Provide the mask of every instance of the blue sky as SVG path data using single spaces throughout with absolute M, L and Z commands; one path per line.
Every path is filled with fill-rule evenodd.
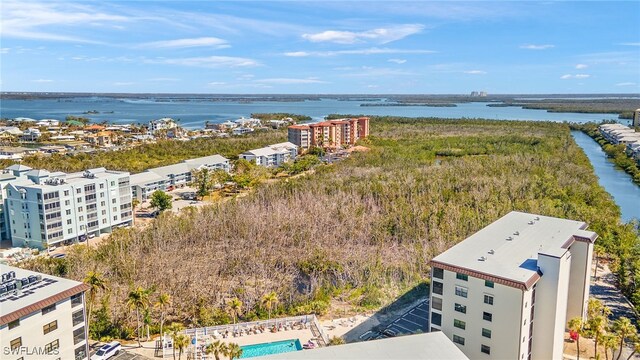
M 196 93 L 316 93 L 449 94 L 483 90 L 496 93 L 639 93 L 640 86 L 640 2 L 590 2 L 586 1 L 546 2 L 520 1 L 516 2 L 340 1 L 260 1 L 49 1 L 1 0 L 0 60 L 1 90 L 7 91 L 152 92 Z

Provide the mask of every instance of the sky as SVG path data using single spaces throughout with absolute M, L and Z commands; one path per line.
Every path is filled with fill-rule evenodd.
M 1 0 L 0 5 L 0 87 L 1 91 L 154 93 L 309 94 L 466 94 L 472 91 L 486 91 L 491 94 L 606 93 L 640 93 L 640 1 L 617 2 L 573 1 L 434 2 L 430 1 L 259 1 L 24 1 Z

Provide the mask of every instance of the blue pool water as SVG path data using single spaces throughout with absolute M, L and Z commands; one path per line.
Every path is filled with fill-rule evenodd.
M 242 356 L 239 358 L 248 358 L 267 355 L 274 354 L 284 353 L 288 352 L 299 351 L 303 349 L 299 340 L 300 339 L 290 339 L 292 340 L 287 340 L 275 342 L 257 344 L 253 345 L 241 346 L 242 350 Z

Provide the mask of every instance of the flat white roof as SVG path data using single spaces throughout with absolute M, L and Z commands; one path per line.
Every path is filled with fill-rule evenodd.
M 166 178 L 150 171 L 146 171 L 141 173 L 135 174 L 130 176 L 130 182 L 131 186 L 142 185 L 163 180 Z
M 593 240 L 597 237 L 595 233 L 583 230 L 588 226 L 584 222 L 569 220 L 514 211 L 509 213 L 451 248 L 433 259 L 434 262 L 445 264 L 521 283 L 525 283 L 537 273 L 537 262 L 539 253 L 551 256 L 560 256 L 567 251 L 566 247 L 574 237 Z
M 16 319 L 30 314 L 42 308 L 81 292 L 86 291 L 88 286 L 80 282 L 10 266 L 0 264 L 0 273 L 7 274 L 10 272 L 15 272 L 15 278 L 19 280 L 31 276 L 42 276 L 41 280 L 30 284 L 21 290 L 19 294 L 6 294 L 0 297 L 0 326 Z M 2 286 L 15 282 L 4 282 Z
M 424 334 L 412 335 L 333 346 L 324 347 L 311 350 L 304 350 L 258 357 L 255 359 L 277 359 L 323 360 L 352 359 L 356 360 L 397 359 L 428 360 L 468 360 L 468 357 L 441 332 L 433 332 Z

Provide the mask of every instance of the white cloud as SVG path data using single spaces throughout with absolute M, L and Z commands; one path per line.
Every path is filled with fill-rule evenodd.
M 314 77 L 309 78 L 272 78 L 255 80 L 256 83 L 267 84 L 291 85 L 298 84 L 311 84 L 328 83 L 325 81 L 320 80 Z
M 528 44 L 524 45 L 521 45 L 520 47 L 521 49 L 534 50 L 544 50 L 548 49 L 556 47 L 554 46 L 556 45 L 547 44 L 543 44 L 539 45 L 535 44 Z
M 116 86 L 127 86 L 135 84 L 134 82 L 114 82 L 113 85 Z
M 578 64 L 574 67 L 577 69 L 585 69 L 589 66 L 585 64 Z
M 96 43 L 98 42 L 79 37 L 68 31 L 69 27 L 112 25 L 116 22 L 125 22 L 133 20 L 125 16 L 110 14 L 102 12 L 93 7 L 80 4 L 74 4 L 58 2 L 42 3 L 40 2 L 10 1 L 3 1 L 2 16 L 2 21 L 0 25 L 0 32 L 2 37 L 13 38 L 45 40 Z M 48 27 L 59 29 L 63 33 L 46 31 Z
M 226 48 L 230 47 L 226 40 L 214 37 L 201 37 L 197 38 L 190 38 L 171 40 L 150 42 L 146 43 L 140 45 L 140 47 L 147 48 L 178 48 L 201 47 L 212 47 L 217 49 Z
M 634 86 L 637 84 L 634 82 L 620 82 L 622 83 L 617 83 L 616 86 Z
M 418 24 L 406 24 L 384 28 L 379 28 L 360 32 L 344 31 L 328 30 L 323 32 L 312 34 L 303 34 L 302 37 L 312 42 L 329 42 L 343 44 L 349 44 L 372 41 L 378 43 L 384 44 L 402 39 L 408 36 L 418 33 L 424 29 L 424 25 Z
M 283 53 L 285 56 L 296 57 L 308 57 L 310 56 L 325 57 L 343 55 L 364 55 L 387 54 L 430 54 L 435 53 L 435 51 L 429 50 L 406 50 L 402 49 L 380 48 L 372 47 L 374 48 L 348 50 L 328 51 L 300 51 Z
M 366 66 L 362 66 L 357 70 L 361 70 L 357 72 L 347 73 L 341 76 L 348 77 L 375 77 L 375 78 L 387 76 L 415 76 L 417 73 L 401 70 L 394 68 L 377 68 Z
M 467 71 L 464 71 L 465 74 L 480 75 L 488 74 L 486 73 L 488 72 L 481 70 L 471 70 Z
M 11 48 L 0 48 L 0 54 L 5 54 L 9 53 L 10 49 Z
M 592 75 L 586 74 L 566 74 L 559 77 L 562 79 L 583 79 L 588 78 Z
M 217 86 L 226 85 L 226 82 L 210 82 L 208 83 L 207 84 L 207 85 L 212 86 Z
M 403 64 L 407 62 L 407 60 L 403 59 L 397 59 L 393 58 L 395 59 L 389 59 L 386 61 L 391 62 L 398 64 Z
M 146 60 L 147 63 L 169 64 L 174 65 L 193 66 L 197 67 L 214 68 L 252 67 L 259 66 L 259 62 L 255 60 L 247 58 L 220 56 L 210 56 L 206 57 L 176 58 L 159 58 Z
M 36 80 L 31 80 L 31 82 L 38 83 L 50 83 L 54 81 L 50 79 L 34 79 Z
M 175 78 L 163 77 L 160 77 L 156 78 L 151 78 L 146 81 L 161 82 L 169 82 L 178 81 L 181 79 Z
M 625 43 L 621 43 L 618 45 L 629 46 L 640 46 L 640 42 L 629 42 Z

